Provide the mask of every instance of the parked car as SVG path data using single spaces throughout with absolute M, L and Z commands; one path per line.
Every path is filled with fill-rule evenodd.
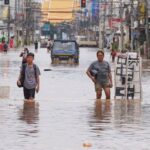
M 51 59 L 53 64 L 55 61 L 56 60 L 71 60 L 73 63 L 78 64 L 79 62 L 79 50 L 78 45 L 75 40 L 54 40 L 54 41 L 51 53 Z

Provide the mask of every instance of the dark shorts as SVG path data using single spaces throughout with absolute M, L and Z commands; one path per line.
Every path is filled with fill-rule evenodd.
M 50 50 L 51 48 L 51 46 L 48 46 L 47 49 Z
M 23 90 L 24 94 L 24 98 L 27 99 L 34 99 L 35 97 L 35 88 L 33 89 L 28 89 L 24 87 Z
M 109 88 L 110 86 L 109 82 L 108 82 L 101 84 L 97 82 L 95 84 L 95 91 L 98 92 L 98 91 L 102 91 L 102 89 Z

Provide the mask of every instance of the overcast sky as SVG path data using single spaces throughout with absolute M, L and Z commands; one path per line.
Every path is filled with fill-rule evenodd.
M 42 2 L 42 0 L 33 0 L 36 2 Z

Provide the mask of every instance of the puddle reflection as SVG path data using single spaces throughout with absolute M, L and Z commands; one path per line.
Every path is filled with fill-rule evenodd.
M 93 110 L 94 114 L 90 119 L 92 119 L 89 122 L 90 127 L 93 133 L 94 132 L 102 131 L 110 127 L 111 119 L 112 117 L 111 104 L 110 100 L 108 100 L 104 102 L 100 100 L 96 100 L 95 102 L 94 111 Z
M 0 67 L 2 67 L 0 71 L 0 73 L 3 78 L 7 78 L 9 73 L 9 69 L 8 71 L 10 65 L 10 61 L 8 60 L 6 60 L 2 62 L 1 63 Z
M 140 123 L 141 117 L 141 101 L 139 100 L 134 101 L 130 100 L 126 102 L 121 100 L 115 100 L 113 104 L 112 103 L 112 102 L 108 100 L 104 102 L 100 100 L 96 100 L 94 108 L 94 114 L 90 119 L 89 123 L 91 131 L 95 133 L 98 136 L 102 134 L 98 131 L 112 130 L 114 127 L 118 129 L 121 127 L 127 127 L 127 128 L 131 126 L 136 127 L 133 125 L 136 125 Z
M 135 124 L 140 122 L 141 112 L 141 101 L 139 100 L 127 100 L 129 101 L 116 100 L 114 103 L 114 116 L 115 124 L 118 125 L 134 124 Z
M 18 132 L 18 136 L 19 134 L 20 138 L 24 140 L 24 142 L 27 142 L 28 138 L 35 138 L 39 135 L 36 133 L 39 133 L 39 126 L 38 128 L 39 120 L 39 108 L 37 107 L 26 107 L 24 104 L 23 109 L 19 110 L 19 120 L 23 121 L 22 124 L 22 126 L 17 130 Z
M 95 105 L 95 118 L 98 120 L 102 120 L 100 121 L 105 120 L 107 120 L 108 116 L 109 118 L 111 114 L 111 103 L 108 99 L 106 102 L 102 102 L 101 100 L 96 100 Z
M 27 107 L 25 103 L 23 107 L 23 110 L 20 111 L 20 120 L 24 121 L 28 124 L 37 124 L 39 120 L 39 107 L 38 106 L 32 107 L 31 106 Z
M 9 99 L 10 97 L 10 87 L 8 86 L 0 86 L 0 99 Z

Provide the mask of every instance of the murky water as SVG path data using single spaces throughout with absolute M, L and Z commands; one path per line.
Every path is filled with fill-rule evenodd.
M 134 149 L 139 150 L 149 150 L 150 134 L 150 105 L 149 98 L 150 96 L 149 91 L 150 79 L 149 77 L 150 73 L 143 73 L 143 101 L 141 105 L 138 101 L 127 103 L 116 101 L 108 102 L 110 101 L 103 102 L 94 100 L 95 94 L 92 82 L 88 78 L 85 73 L 86 69 L 93 60 L 95 60 L 95 49 L 88 49 L 82 48 L 80 51 L 80 62 L 79 66 L 62 65 L 58 66 L 51 66 L 50 61 L 50 57 L 46 52 L 46 50 L 42 49 L 36 54 L 36 62 L 39 66 L 42 74 L 41 79 L 41 91 L 36 97 L 36 99 L 39 103 L 39 107 L 33 108 L 27 108 L 23 106 L 23 96 L 22 89 L 17 88 L 16 83 L 18 76 L 21 59 L 18 57 L 20 52 L 10 52 L 6 55 L 4 54 L 0 54 L 0 94 L 4 94 L 0 101 L 0 150 L 29 150 L 33 149 L 40 150 L 88 150 L 86 149 L 95 150 L 127 150 L 125 149 L 132 150 Z M 107 54 L 105 59 L 109 60 L 110 58 L 109 54 Z M 89 147 L 84 147 L 83 143 L 91 145 Z M 53 71 L 44 71 L 44 69 L 49 69 L 50 67 Z

